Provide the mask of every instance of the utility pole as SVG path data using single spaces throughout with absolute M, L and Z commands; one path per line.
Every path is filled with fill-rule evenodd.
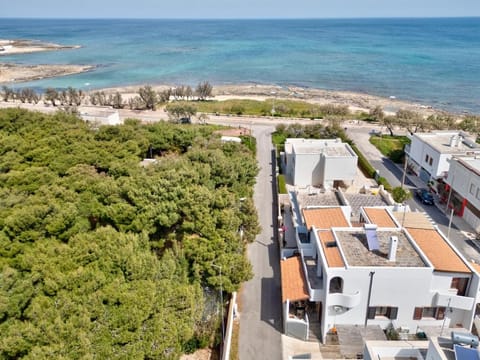
M 449 221 L 447 233 L 447 239 L 450 240 L 450 233 L 452 221 L 454 212 L 454 208 L 452 206 L 450 217 L 449 216 Z
M 373 283 L 373 278 L 375 274 L 374 270 L 369 272 L 370 280 L 368 295 L 367 300 L 367 305 L 365 319 L 365 329 L 367 326 L 368 318 L 370 305 L 371 295 Z
M 409 155 L 405 154 L 405 158 L 403 172 L 401 184 L 401 187 L 403 190 L 405 182 L 406 178 L 406 174 L 408 162 L 408 156 Z

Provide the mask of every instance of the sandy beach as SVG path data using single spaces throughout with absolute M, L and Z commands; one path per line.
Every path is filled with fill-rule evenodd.
M 312 88 L 306 88 L 295 86 L 284 86 L 253 84 L 237 84 L 233 85 L 213 85 L 213 90 L 214 100 L 220 101 L 231 99 L 249 99 L 261 101 L 274 98 L 278 100 L 284 99 L 304 101 L 316 104 L 323 104 L 346 105 L 353 112 L 367 112 L 377 106 L 382 107 L 387 114 L 393 114 L 400 109 L 412 110 L 426 116 L 443 112 L 432 107 L 388 97 L 383 97 L 360 93 L 344 91 L 337 91 Z M 116 92 L 120 92 L 125 100 L 138 95 L 138 90 L 141 86 L 126 86 L 102 89 L 96 91 L 103 91 L 108 95 Z M 172 87 L 172 85 L 151 85 L 157 91 L 162 91 Z

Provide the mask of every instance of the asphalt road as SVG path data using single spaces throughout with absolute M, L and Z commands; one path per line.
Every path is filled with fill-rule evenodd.
M 281 334 L 282 328 L 280 275 L 278 246 L 274 240 L 275 236 L 275 226 L 276 203 L 274 203 L 273 191 L 276 183 L 274 179 L 274 171 L 275 161 L 272 162 L 273 150 L 270 133 L 275 129 L 271 126 L 254 125 L 252 129 L 257 141 L 257 157 L 260 169 L 255 188 L 254 198 L 257 209 L 262 230 L 254 242 L 248 246 L 248 255 L 253 267 L 254 278 L 242 286 L 240 306 L 240 325 L 239 354 L 240 360 L 263 359 L 282 359 Z

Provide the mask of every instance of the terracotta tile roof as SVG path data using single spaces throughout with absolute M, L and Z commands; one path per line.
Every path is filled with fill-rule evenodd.
M 309 230 L 314 226 L 318 229 L 329 229 L 332 227 L 349 227 L 349 224 L 343 213 L 342 209 L 339 207 L 330 207 L 328 208 L 321 208 L 303 209 L 303 215 L 306 225 Z
M 372 224 L 376 224 L 379 227 L 396 228 L 397 226 L 390 215 L 385 208 L 369 208 L 365 207 L 364 210 L 368 218 Z
M 307 285 L 305 278 L 300 256 L 295 256 L 287 259 L 282 259 L 280 263 L 281 267 L 281 275 L 282 297 L 282 302 L 285 302 L 287 299 L 291 301 L 305 300 L 310 298 Z
M 408 231 L 423 252 L 434 266 L 436 271 L 450 272 L 471 273 L 470 270 L 462 260 L 436 230 L 429 229 L 407 228 Z
M 341 254 L 338 246 L 327 246 L 327 243 L 331 243 L 335 241 L 335 239 L 332 231 L 328 230 L 328 231 L 322 230 L 324 231 L 318 231 L 318 235 L 320 239 L 321 244 L 329 267 L 344 267 L 345 265 Z

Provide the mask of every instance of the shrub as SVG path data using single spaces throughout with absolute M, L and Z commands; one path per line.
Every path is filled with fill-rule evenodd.
M 398 203 L 402 203 L 403 202 L 411 197 L 411 195 L 410 191 L 403 189 L 405 188 L 399 187 L 395 187 L 392 191 L 392 195 L 394 200 Z
M 358 165 L 360 169 L 365 176 L 369 178 L 373 178 L 375 174 L 376 171 L 366 158 L 353 143 L 351 146 L 355 153 L 357 154 L 358 158 Z
M 379 185 L 383 185 L 385 190 L 389 192 L 393 191 L 392 190 L 392 188 L 388 181 L 383 177 L 379 177 L 377 180 L 377 182 Z
M 287 194 L 286 184 L 285 180 L 285 176 L 283 175 L 279 175 L 278 178 L 278 193 L 281 194 Z
M 251 152 L 255 154 L 256 152 L 256 139 L 254 136 L 246 135 L 245 135 L 240 136 L 240 137 L 242 141 L 242 145 L 243 143 Z

